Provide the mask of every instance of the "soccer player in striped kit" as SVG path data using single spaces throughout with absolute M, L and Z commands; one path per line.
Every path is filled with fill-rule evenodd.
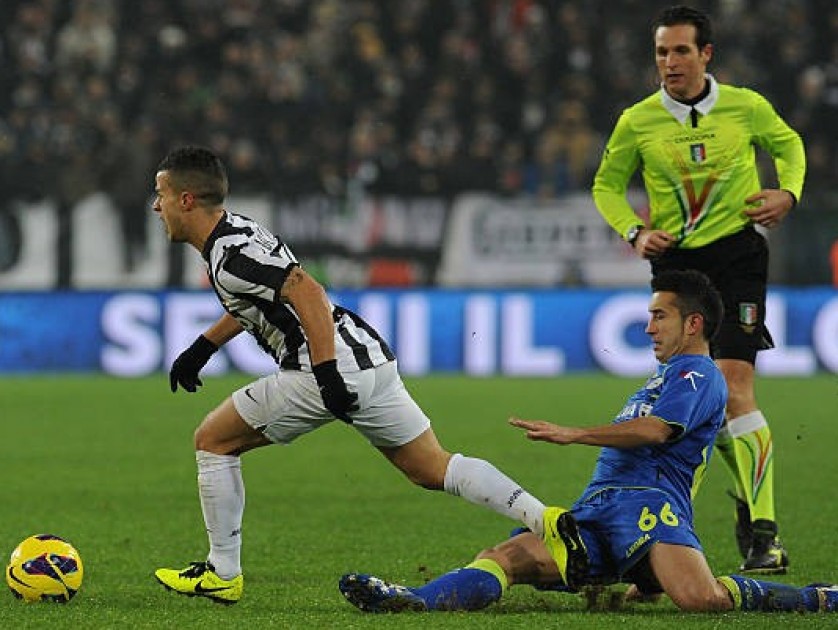
M 205 258 L 210 282 L 226 312 L 174 361 L 170 373 L 170 388 L 194 392 L 201 383 L 199 372 L 218 348 L 246 329 L 278 364 L 278 370 L 239 389 L 208 414 L 195 432 L 199 493 L 210 546 L 208 558 L 182 569 L 158 569 L 154 575 L 166 588 L 182 594 L 204 596 L 222 603 L 236 603 L 243 593 L 243 579 L 240 558 L 244 489 L 239 457 L 249 450 L 276 443 L 285 444 L 338 418 L 359 432 L 412 482 L 427 489 L 442 490 L 520 521 L 538 533 L 543 530 L 544 505 L 487 461 L 447 452 L 440 446 L 427 417 L 403 386 L 393 353 L 376 331 L 357 314 L 331 303 L 325 291 L 299 264 L 286 243 L 257 223 L 223 207 L 229 184 L 221 159 L 205 148 L 188 146 L 172 150 L 157 167 L 154 211 L 159 214 L 171 241 L 189 243 Z

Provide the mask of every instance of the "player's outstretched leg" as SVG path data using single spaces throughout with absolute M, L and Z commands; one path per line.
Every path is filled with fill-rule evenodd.
M 243 590 L 243 575 L 239 575 L 229 580 L 223 579 L 217 575 L 212 564 L 208 562 L 192 562 L 186 569 L 158 569 L 155 573 L 155 577 L 162 585 L 168 589 L 187 596 L 202 596 L 224 604 L 234 604 L 241 598 Z
M 499 600 L 508 586 L 508 578 L 498 563 L 488 558 L 480 558 L 465 567 L 453 570 L 420 587 L 408 587 L 391 583 L 367 574 L 346 574 L 340 579 L 339 589 L 349 602 L 366 612 L 441 611 L 470 611 L 482 609 Z
M 729 592 L 736 610 L 771 612 L 838 612 L 838 585 L 820 584 L 812 584 L 803 588 L 790 585 L 757 580 L 746 576 L 732 575 L 718 578 L 718 580 Z

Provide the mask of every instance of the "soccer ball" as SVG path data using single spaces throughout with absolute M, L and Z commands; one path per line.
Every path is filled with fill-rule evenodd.
M 67 602 L 75 595 L 81 585 L 83 577 L 83 565 L 78 551 L 68 542 L 57 536 L 48 534 L 42 534 L 27 537 L 12 552 L 6 572 L 6 580 L 14 596 L 27 602 L 44 601 Z

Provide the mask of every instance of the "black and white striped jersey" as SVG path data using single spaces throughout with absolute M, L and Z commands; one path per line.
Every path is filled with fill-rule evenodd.
M 300 263 L 282 240 L 251 219 L 226 211 L 206 242 L 202 255 L 207 265 L 210 282 L 227 312 L 238 320 L 246 330 L 254 336 L 261 348 L 270 354 L 283 369 L 310 371 L 311 366 L 306 336 L 293 306 L 280 300 L 280 290 L 290 271 Z M 360 317 L 347 309 L 333 305 L 336 357 L 339 371 L 349 372 L 372 368 L 392 360 L 394 356 L 386 343 L 374 329 Z

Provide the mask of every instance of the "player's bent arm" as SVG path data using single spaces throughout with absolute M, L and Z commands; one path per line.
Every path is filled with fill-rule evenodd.
M 299 318 L 307 339 L 312 365 L 316 365 L 335 358 L 334 336 L 335 332 L 331 304 L 322 286 L 300 267 L 293 267 L 282 286 L 280 293 L 281 299 L 290 303 Z
M 675 429 L 660 418 L 653 416 L 645 416 L 632 419 L 621 423 L 591 427 L 566 427 L 543 421 L 528 421 L 515 418 L 510 419 L 510 424 L 526 430 L 528 439 L 559 444 L 579 444 L 602 447 L 633 448 L 650 445 L 663 444 L 672 437 Z
M 595 446 L 602 446 L 618 448 L 633 448 L 650 445 L 664 444 L 672 437 L 674 431 L 673 427 L 657 416 L 642 416 L 620 423 L 587 428 L 586 433 L 578 443 Z
M 764 97 L 757 95 L 753 115 L 753 122 L 756 142 L 771 154 L 774 160 L 778 179 L 780 183 L 779 187 L 793 196 L 794 202 L 799 202 L 802 194 L 806 169 L 806 156 L 805 147 L 801 137 L 795 130 L 791 128 Z
M 220 347 L 232 339 L 244 330 L 242 326 L 233 316 L 228 313 L 224 313 L 208 330 L 203 333 L 206 338 L 218 347 Z

